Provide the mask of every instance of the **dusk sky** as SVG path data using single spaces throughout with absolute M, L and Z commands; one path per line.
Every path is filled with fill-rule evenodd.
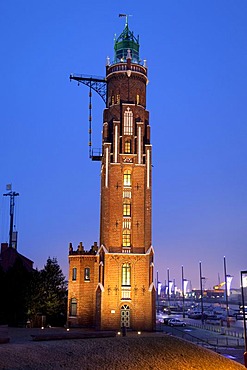
M 167 279 L 167 268 L 179 289 L 181 285 L 181 266 L 184 265 L 184 277 L 191 281 L 192 288 L 199 288 L 199 261 L 202 261 L 202 272 L 208 289 L 223 279 L 223 257 L 227 262 L 227 273 L 233 276 L 232 287 L 239 287 L 241 270 L 247 270 L 247 13 L 247 0 L 176 0 L 140 1 L 22 0 L 1 0 L 0 6 L 1 57 L 0 62 L 1 75 L 0 146 L 0 192 L 6 194 L 6 184 L 12 183 L 12 189 L 21 194 L 16 200 L 15 224 L 19 234 L 18 251 L 34 261 L 34 266 L 41 270 L 49 257 L 56 257 L 65 275 L 68 273 L 68 245 L 71 241 L 75 249 L 81 240 L 87 250 L 99 236 L 100 162 L 92 162 L 88 157 L 88 87 L 68 81 L 70 73 L 105 77 L 106 56 L 113 62 L 114 35 L 120 35 L 126 20 L 118 17 L 119 12 L 129 14 L 129 29 L 140 36 L 140 58 L 147 59 L 149 83 L 147 90 L 147 109 L 150 113 L 151 136 L 153 148 L 153 244 L 155 252 L 155 278 L 158 270 L 161 283 Z M 93 92 L 93 147 L 101 147 L 102 114 L 104 107 L 103 100 Z M 9 220 L 9 197 L 0 196 L 0 242 L 8 242 Z

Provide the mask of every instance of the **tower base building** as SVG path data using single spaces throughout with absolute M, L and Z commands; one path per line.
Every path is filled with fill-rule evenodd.
M 119 37 L 115 39 L 114 49 L 115 55 L 113 63 L 107 62 L 105 78 L 101 80 L 101 84 L 105 86 L 105 101 L 106 105 L 103 115 L 102 144 L 102 153 L 96 157 L 101 161 L 101 189 L 100 242 L 93 245 L 90 250 L 86 251 L 81 243 L 75 251 L 70 244 L 69 251 L 68 319 L 68 323 L 72 326 L 93 327 L 102 330 L 119 330 L 122 326 L 135 330 L 155 330 L 155 289 L 153 280 L 154 252 L 151 241 L 152 203 L 152 147 L 150 141 L 149 113 L 146 108 L 147 65 L 139 60 L 139 39 L 130 31 L 127 16 L 125 28 Z M 85 84 L 85 80 L 78 76 L 70 77 Z M 93 81 L 91 76 L 88 80 L 88 86 Z

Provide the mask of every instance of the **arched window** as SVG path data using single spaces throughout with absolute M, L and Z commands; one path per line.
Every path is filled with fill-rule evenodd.
M 124 173 L 124 186 L 126 186 L 130 187 L 131 185 L 131 171 L 129 170 L 125 170 Z
M 130 247 L 131 245 L 131 234 L 130 230 L 124 230 L 123 232 L 122 241 L 123 247 Z
M 124 199 L 123 204 L 123 216 L 125 216 L 126 218 L 126 216 L 130 217 L 131 215 L 131 204 L 130 199 Z
M 124 144 L 124 153 L 128 154 L 131 153 L 131 140 L 129 139 L 127 139 Z
M 70 316 L 76 316 L 77 314 L 77 299 L 75 298 L 71 298 L 70 305 Z
M 124 135 L 132 135 L 133 133 L 133 113 L 130 109 L 129 106 L 126 111 L 124 113 Z
M 87 266 L 84 270 L 84 281 L 90 281 L 90 268 L 88 267 Z
M 122 286 L 130 286 L 131 284 L 131 267 L 129 263 L 124 263 L 122 266 Z

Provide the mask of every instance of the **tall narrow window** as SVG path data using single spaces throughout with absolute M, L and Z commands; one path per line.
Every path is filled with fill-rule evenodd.
M 131 140 L 127 139 L 125 142 L 124 147 L 124 151 L 126 154 L 131 153 Z
M 131 204 L 129 199 L 124 199 L 123 206 L 123 216 L 127 216 L 130 217 L 131 215 Z
M 124 113 L 124 135 L 132 135 L 133 133 L 133 113 L 130 109 L 129 106 L 126 111 Z
M 72 298 L 70 302 L 70 316 L 76 316 L 77 314 L 77 300 L 76 298 Z
M 131 229 L 131 220 L 127 218 L 128 219 L 123 219 L 123 229 Z
M 130 247 L 131 245 L 131 234 L 130 230 L 124 230 L 123 233 L 122 241 L 123 247 Z
M 124 186 L 131 186 L 131 171 L 129 170 L 125 170 L 124 173 Z
M 90 281 L 90 268 L 88 267 L 84 269 L 84 281 Z
M 124 263 L 122 266 L 122 286 L 130 286 L 131 284 L 131 267 L 129 263 Z
M 73 268 L 72 271 L 72 279 L 74 282 L 77 278 L 77 268 Z

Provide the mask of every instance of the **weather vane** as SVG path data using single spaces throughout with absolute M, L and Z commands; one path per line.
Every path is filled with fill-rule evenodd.
M 128 17 L 133 15 L 128 14 L 124 14 L 120 13 L 119 16 L 120 17 L 125 17 L 126 21 L 125 19 L 125 27 L 128 26 Z

